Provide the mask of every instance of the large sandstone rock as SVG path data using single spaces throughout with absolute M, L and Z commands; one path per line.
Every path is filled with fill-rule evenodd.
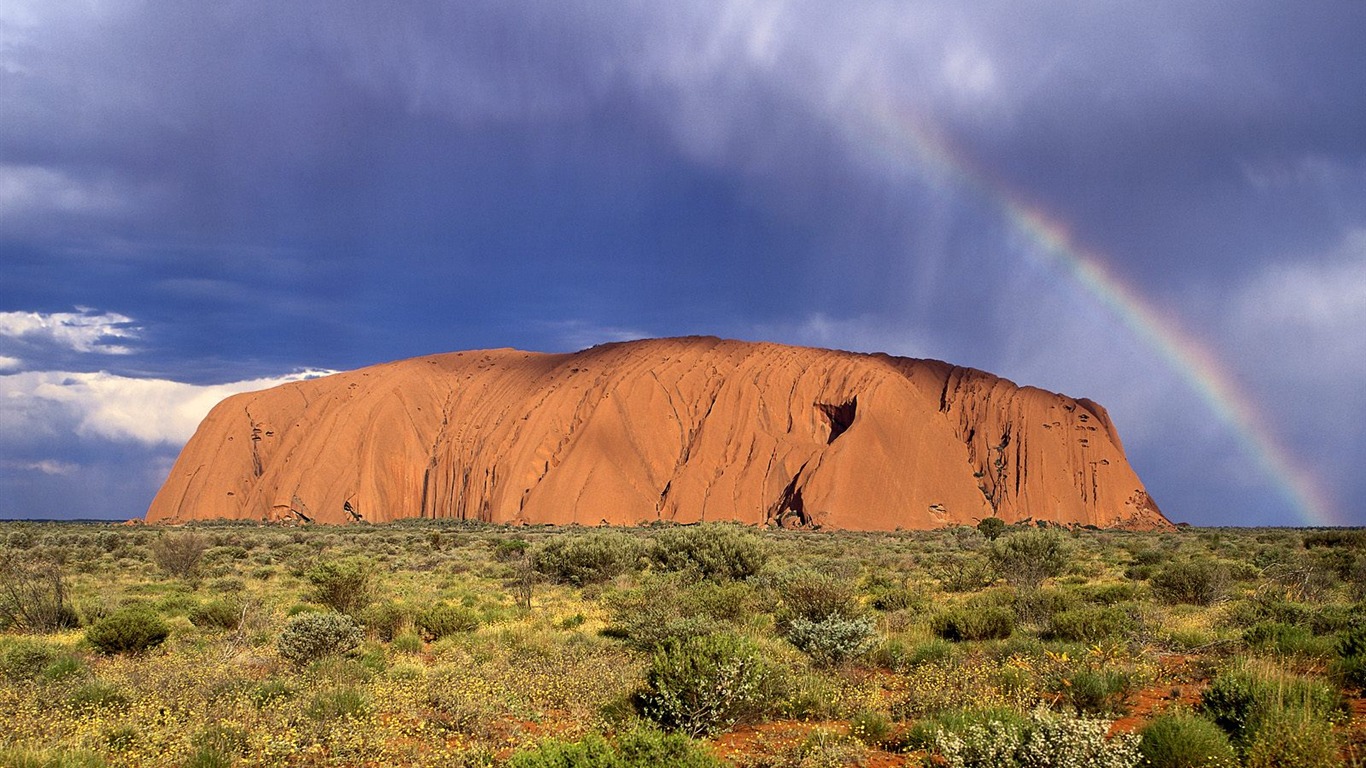
M 179 522 L 198 519 L 303 520 L 331 523 L 429 517 L 529 523 L 632 524 L 654 521 L 738 520 L 746 523 L 854 529 L 919 529 L 974 522 L 993 515 L 1010 522 L 1033 518 L 1064 524 L 1146 528 L 1168 525 L 1125 458 L 1118 436 L 1103 407 L 940 362 L 704 338 L 683 338 L 608 344 L 572 354 L 539 354 L 506 349 L 445 354 L 406 360 L 230 397 L 213 409 L 184 449 L 148 512 L 148 522 Z

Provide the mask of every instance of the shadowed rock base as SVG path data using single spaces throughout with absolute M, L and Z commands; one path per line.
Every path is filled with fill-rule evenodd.
M 215 518 L 340 523 L 422 517 L 525 523 L 634 524 L 658 521 L 734 520 L 751 524 L 869 530 L 920 529 L 975 523 L 984 517 L 1106 527 L 1149 528 L 1169 526 L 1127 461 L 1110 418 L 1098 404 L 1017 385 L 986 373 L 940 362 L 708 338 L 678 338 L 603 345 L 572 354 L 540 354 L 507 349 L 453 353 L 410 359 L 230 397 L 214 408 L 187 444 L 147 513 L 148 522 L 172 523 Z

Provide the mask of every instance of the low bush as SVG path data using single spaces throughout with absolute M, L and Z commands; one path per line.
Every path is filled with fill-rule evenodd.
M 949 592 L 974 592 L 989 586 L 996 581 L 998 575 L 987 558 L 978 554 L 970 553 L 956 555 L 946 558 L 931 569 L 931 573 L 939 582 L 943 590 Z
M 727 728 L 760 712 L 765 702 L 765 685 L 770 674 L 757 649 L 750 641 L 735 635 L 716 634 L 669 642 L 653 654 L 644 687 L 637 695 L 638 707 L 646 717 L 671 731 L 678 731 L 694 738 Z
M 1344 764 L 1340 754 L 1340 745 L 1329 723 L 1308 710 L 1291 708 L 1271 711 L 1258 722 L 1256 730 L 1246 739 L 1244 762 L 1245 768 L 1281 768 L 1288 765 L 1297 768 L 1338 768 Z
M 277 647 L 282 658 L 300 667 L 321 658 L 346 654 L 357 648 L 363 640 L 363 631 L 349 615 L 332 612 L 328 613 L 302 613 L 289 620 L 277 641 Z
M 1066 569 L 1069 561 L 1068 547 L 1061 534 L 1052 530 L 1035 529 L 1007 535 L 993 542 L 987 553 L 993 568 L 1011 584 L 1026 588 L 1037 588 L 1045 579 L 1059 575 Z
M 55 682 L 76 677 L 85 673 L 86 667 L 79 657 L 71 654 L 61 654 L 41 669 L 37 677 L 46 682 Z
M 472 609 L 461 606 L 455 606 L 443 603 L 431 606 L 421 611 L 415 616 L 414 623 L 427 641 L 433 641 L 460 633 L 474 631 L 480 626 L 481 620 L 477 612 Z
M 1114 605 L 1137 599 L 1140 595 L 1140 590 L 1134 583 L 1108 583 L 1110 584 L 1089 585 L 1082 588 L 1080 592 L 1081 598 L 1086 602 L 1098 605 Z
M 211 543 L 209 537 L 195 531 L 188 531 L 176 533 L 164 533 L 155 539 L 150 547 L 153 560 L 162 571 L 173 578 L 192 579 L 197 578 L 200 565 L 204 555 Z
M 825 572 L 810 570 L 795 570 L 784 574 L 776 580 L 775 587 L 780 603 L 775 615 L 778 630 L 785 634 L 789 633 L 792 622 L 799 619 L 809 624 L 823 622 L 831 618 L 849 620 L 859 617 L 863 611 L 851 582 Z
M 203 628 L 234 629 L 238 627 L 243 617 L 244 604 L 241 600 L 233 598 L 224 598 L 198 604 L 191 608 L 188 614 L 188 618 L 195 626 Z
M 619 734 L 611 743 L 598 734 L 590 734 L 577 742 L 567 742 L 553 739 L 543 742 L 534 749 L 516 753 L 508 760 L 510 768 L 652 768 L 659 766 L 683 768 L 719 768 L 722 764 L 704 748 L 681 734 L 667 734 L 649 727 L 637 727 Z
M 392 642 L 400 633 L 409 621 L 408 613 L 402 606 L 390 601 L 371 604 L 361 614 L 360 618 L 367 631 L 383 642 Z
M 880 747 L 890 743 L 893 731 L 891 720 L 884 713 L 867 710 L 863 710 L 852 715 L 849 719 L 849 733 L 855 738 L 870 746 Z
M 366 714 L 370 708 L 369 701 L 363 692 L 351 687 L 342 687 L 318 692 L 309 701 L 304 711 L 307 716 L 318 721 L 332 720 L 349 717 L 356 718 Z
M 1161 715 L 1150 722 L 1140 733 L 1139 752 L 1148 768 L 1237 768 L 1237 757 L 1226 733 L 1210 720 L 1188 712 L 1173 712 Z
M 808 655 L 818 666 L 831 666 L 840 664 L 858 657 L 867 652 L 877 640 L 876 624 L 868 617 L 848 618 L 837 615 L 832 615 L 819 621 L 814 621 L 801 617 L 791 620 L 785 637 L 795 646 Z
M 698 525 L 666 529 L 654 537 L 649 553 L 650 560 L 661 570 L 692 573 L 703 578 L 717 581 L 750 579 L 760 573 L 768 558 L 768 548 L 765 541 L 755 533 L 738 525 L 725 523 L 705 523 Z
M 1055 615 L 1063 612 L 1075 610 L 1081 607 L 1080 600 L 1073 592 L 1058 589 L 1041 588 L 1017 590 L 1010 604 L 1021 622 L 1030 623 L 1046 626 L 1050 623 Z
M 519 538 L 500 539 L 493 546 L 493 559 L 499 562 L 513 562 L 527 555 L 531 549 L 531 544 L 527 540 Z
M 619 532 L 596 532 L 589 534 L 556 537 L 547 541 L 535 550 L 532 557 L 536 570 L 555 583 L 577 586 L 606 582 L 637 567 L 644 547 L 638 538 Z
M 931 627 L 935 634 L 944 639 L 954 641 L 994 640 L 1007 638 L 1013 633 L 1015 624 L 1015 615 L 1010 609 L 998 606 L 981 605 L 956 608 L 935 615 L 931 622 Z
M 1249 647 L 1260 650 L 1273 652 L 1283 655 L 1295 655 L 1307 657 L 1328 657 L 1334 654 L 1334 645 L 1331 638 L 1316 637 L 1310 628 L 1277 622 L 1262 622 L 1247 629 L 1243 634 L 1244 641 Z
M 895 586 L 890 588 L 878 590 L 871 595 L 869 603 L 872 608 L 882 612 L 907 611 L 917 611 L 923 609 L 928 602 L 925 596 L 904 586 Z
M 56 658 L 57 652 L 51 645 L 40 640 L 27 638 L 16 638 L 0 646 L 0 676 L 11 681 L 28 680 L 37 677 L 42 670 Z
M 976 527 L 979 532 L 989 541 L 995 541 L 1007 532 L 1008 526 L 1004 521 L 999 518 L 993 517 L 988 517 L 981 520 Z
M 311 587 L 309 599 L 340 613 L 355 614 L 368 605 L 373 598 L 372 564 L 363 560 L 354 559 L 343 561 L 325 561 L 317 563 L 304 574 Z
M 747 583 L 711 582 L 685 583 L 682 577 L 675 575 L 648 577 L 635 589 L 608 592 L 603 599 L 609 618 L 604 634 L 624 639 L 635 648 L 646 650 L 652 649 L 671 639 L 683 639 L 723 631 L 729 624 L 742 622 L 761 609 L 761 602 L 753 587 Z
M 1151 577 L 1150 582 L 1154 595 L 1164 602 L 1171 604 L 1211 605 L 1223 599 L 1227 591 L 1229 577 L 1226 569 L 1221 564 L 1204 561 L 1178 561 L 1169 563 Z
M 1126 636 L 1134 630 L 1135 624 L 1128 612 L 1118 607 L 1106 606 L 1068 610 L 1054 614 L 1049 621 L 1045 636 L 1051 639 L 1092 644 L 1102 640 Z
M 1133 691 L 1133 680 L 1123 669 L 1099 669 L 1083 668 L 1074 671 L 1065 678 L 1061 679 L 1054 693 L 1059 696 L 1060 701 L 1070 706 L 1078 713 L 1084 715 L 1116 715 L 1123 711 L 1125 702 Z
M 938 730 L 934 737 L 933 749 L 948 768 L 1134 768 L 1139 761 L 1136 736 L 1122 734 L 1112 739 L 1107 738 L 1110 722 L 1053 713 L 1040 709 L 1033 712 L 1023 724 L 1007 721 L 992 721 L 982 724 L 971 724 L 958 731 Z
M 119 687 L 102 681 L 92 681 L 76 687 L 70 691 L 66 698 L 66 705 L 73 709 L 99 709 L 125 706 L 128 702 L 128 697 Z
M 118 610 L 101 619 L 86 630 L 86 638 L 100 653 L 111 654 L 144 652 L 162 644 L 169 635 L 169 627 L 156 612 L 149 608 L 141 606 L 130 606 Z
M 60 566 L 55 562 L 40 560 L 26 560 L 11 552 L 0 552 L 0 630 L 45 633 L 77 626 L 78 620 L 74 610 L 67 601 L 65 581 Z
M 1229 734 L 1236 744 L 1247 743 L 1262 721 L 1280 711 L 1303 711 L 1309 718 L 1326 722 L 1335 716 L 1341 705 L 1340 693 L 1322 681 L 1291 674 L 1267 665 L 1244 660 L 1216 675 L 1202 695 L 1201 710 Z
M 207 726 L 196 734 L 191 741 L 192 746 L 196 748 L 196 755 L 202 755 L 201 760 L 219 760 L 226 766 L 230 766 L 236 757 L 244 756 L 248 747 L 249 735 L 244 729 L 220 723 Z

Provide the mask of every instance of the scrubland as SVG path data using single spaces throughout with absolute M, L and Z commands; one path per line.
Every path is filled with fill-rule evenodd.
M 1366 735 L 1366 531 L 1184 529 L 1139 534 L 987 525 L 929 532 L 762 531 L 724 524 L 633 529 L 515 528 L 452 522 L 414 521 L 340 528 L 206 524 L 183 528 L 45 523 L 0 523 L 0 766 L 743 766 L 1353 766 L 1361 764 Z

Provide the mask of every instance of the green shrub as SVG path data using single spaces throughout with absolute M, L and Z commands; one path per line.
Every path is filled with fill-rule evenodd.
M 606 582 L 637 567 L 643 547 L 639 540 L 627 534 L 618 532 L 598 532 L 584 535 L 562 536 L 548 540 L 533 553 L 533 560 L 536 570 L 554 582 L 578 586 Z
M 301 613 L 288 621 L 277 642 L 277 647 L 282 658 L 301 667 L 317 659 L 349 653 L 359 646 L 363 638 L 363 632 L 352 617 L 339 613 Z
M 1216 675 L 1202 695 L 1201 710 L 1231 736 L 1236 744 L 1246 742 L 1266 717 L 1282 710 L 1304 711 L 1313 719 L 1328 721 L 1341 705 L 1340 693 L 1320 680 L 1302 677 L 1250 662 L 1241 662 Z
M 1138 749 L 1148 768 L 1238 768 L 1237 758 L 1226 733 L 1208 719 L 1190 713 L 1174 712 L 1158 716 L 1141 731 Z
M 304 575 L 311 586 L 310 599 L 339 613 L 356 614 L 373 600 L 372 566 L 369 562 L 354 559 L 345 561 L 324 561 L 316 564 Z
M 234 629 L 238 627 L 243 617 L 244 604 L 241 600 L 234 598 L 214 599 L 206 603 L 200 603 L 191 608 L 188 614 L 188 618 L 195 626 L 203 628 Z
M 1211 605 L 1223 598 L 1226 593 L 1229 579 L 1227 571 L 1222 565 L 1206 561 L 1179 561 L 1169 563 L 1151 577 L 1150 582 L 1154 595 L 1164 602 L 1171 604 Z
M 1303 709 L 1283 709 L 1270 712 L 1260 720 L 1255 731 L 1246 742 L 1244 761 L 1245 768 L 1281 768 L 1288 765 L 1297 768 L 1337 768 L 1344 764 L 1339 752 L 1340 746 L 1328 722 Z
M 1107 738 L 1110 722 L 1035 710 L 1024 724 L 1008 721 L 990 721 L 983 724 L 970 724 L 959 731 L 940 730 L 935 733 L 933 748 L 948 768 L 1134 768 L 1138 763 L 1137 736 L 1121 735 L 1113 739 Z
M 193 579 L 197 577 L 201 560 L 210 544 L 209 537 L 194 531 L 188 531 L 177 533 L 164 533 L 155 539 L 150 547 L 153 560 L 159 568 L 169 576 L 176 578 Z
M 1335 530 L 1313 531 L 1304 534 L 1303 545 L 1306 549 L 1321 548 L 1333 548 L 1366 549 L 1366 530 L 1356 529 L 1345 529 L 1343 530 Z
M 293 687 L 284 680 L 270 679 L 259 684 L 252 689 L 249 697 L 254 706 L 258 708 L 263 708 L 274 702 L 290 698 L 295 694 Z
M 698 525 L 666 529 L 654 537 L 649 557 L 660 570 L 692 573 L 704 578 L 716 581 L 748 579 L 759 574 L 768 558 L 768 549 L 763 539 L 753 532 L 738 525 L 725 523 L 706 523 Z
M 1127 611 L 1117 607 L 1107 606 L 1062 611 L 1051 616 L 1045 635 L 1049 638 L 1073 642 L 1094 643 L 1102 640 L 1124 636 L 1133 631 L 1135 627 L 1133 620 Z
M 100 653 L 111 654 L 144 652 L 162 644 L 169 635 L 169 628 L 159 615 L 149 608 L 141 606 L 131 606 L 117 610 L 86 629 L 86 638 Z
M 396 636 L 392 642 L 392 648 L 398 652 L 414 654 L 422 650 L 423 641 L 420 635 L 412 632 L 406 632 Z
M 669 730 L 678 731 L 692 737 L 706 735 L 731 726 L 757 713 L 764 705 L 764 689 L 769 673 L 756 648 L 750 641 L 734 635 L 716 634 L 669 642 L 654 653 L 644 687 L 636 696 L 643 715 Z
M 684 583 L 677 576 L 647 577 L 638 588 L 609 592 L 603 598 L 609 618 L 604 634 L 624 639 L 636 649 L 651 650 L 670 640 L 681 640 L 722 631 L 727 623 L 744 619 L 752 605 L 754 595 L 747 584 Z
M 0 764 L 9 768 L 106 768 L 107 763 L 98 755 L 90 751 L 44 750 L 35 750 L 15 747 L 0 749 Z
M 481 621 L 478 613 L 471 609 L 461 606 L 455 606 L 443 603 L 431 606 L 417 614 L 414 621 L 415 626 L 420 630 L 426 640 L 433 641 L 459 633 L 475 631 L 480 625 Z
M 853 714 L 849 720 L 849 731 L 852 736 L 870 746 L 883 746 L 888 744 L 892 735 L 892 723 L 886 715 L 876 711 L 864 710 Z
M 800 616 L 789 623 L 786 637 L 797 648 L 810 656 L 814 662 L 821 666 L 838 665 L 862 655 L 870 649 L 877 639 L 876 624 L 869 618 L 847 618 L 837 615 L 832 615 L 819 621 L 813 621 Z
M 932 575 L 939 581 L 943 590 L 949 592 L 972 592 L 983 589 L 996 581 L 998 575 L 986 557 L 976 554 L 957 554 L 945 559 L 931 569 Z
M 1049 625 L 1055 615 L 1063 612 L 1075 610 L 1081 607 L 1079 598 L 1073 592 L 1056 589 L 1039 588 L 1035 589 L 1020 589 L 1015 592 L 1011 605 L 1021 622 Z
M 1061 534 L 1051 530 L 1035 529 L 1009 535 L 992 542 L 988 555 L 993 568 L 1011 584 L 1026 588 L 1037 588 L 1046 579 L 1061 574 L 1068 565 L 1069 555 L 1067 546 Z
M 86 671 L 83 663 L 77 656 L 70 654 L 64 654 L 57 657 L 43 668 L 37 677 L 46 682 L 54 682 L 81 675 Z
M 207 726 L 193 737 L 191 744 L 201 752 L 212 752 L 228 760 L 226 764 L 230 765 L 233 757 L 245 755 L 249 741 L 249 733 L 244 729 L 219 723 Z
M 233 757 L 210 747 L 200 747 L 183 763 L 182 768 L 231 768 L 234 761 Z
M 530 543 L 523 538 L 500 539 L 494 544 L 493 557 L 497 562 L 512 562 L 519 559 L 528 554 L 531 547 Z
M 1244 642 L 1251 648 L 1270 651 L 1285 655 L 1297 655 L 1309 657 L 1326 657 L 1333 654 L 1334 646 L 1330 638 L 1316 638 L 1309 628 L 1277 622 L 1262 622 L 1251 627 L 1243 633 Z
M 509 761 L 510 768 L 653 768 L 660 766 L 683 768 L 719 768 L 722 764 L 706 750 L 681 734 L 666 734 L 651 728 L 637 727 L 618 735 L 612 743 L 597 734 L 590 734 L 576 742 L 566 742 L 555 739 L 544 741 L 534 749 L 514 754 Z
M 810 570 L 796 570 L 784 574 L 776 581 L 776 589 L 781 603 L 776 615 L 779 631 L 785 631 L 792 620 L 800 618 L 812 622 L 820 622 L 832 617 L 850 619 L 860 616 L 863 612 L 853 586 L 849 581 L 825 572 Z
M 67 601 L 65 582 L 60 566 L 56 562 L 21 559 L 16 553 L 0 551 L 0 630 L 45 633 L 77 626 L 78 620 L 74 610 Z
M 1008 525 L 1000 518 L 992 517 L 988 517 L 981 520 L 976 527 L 979 532 L 989 541 L 994 541 L 1007 532 Z
M 1336 649 L 1340 656 L 1361 656 L 1366 655 L 1366 625 L 1358 625 L 1339 633 Z
M 1108 584 L 1088 585 L 1082 588 L 1081 596 L 1084 601 L 1098 605 L 1114 605 L 1138 599 L 1140 591 L 1137 586 L 1131 583 L 1110 583 Z
M 56 650 L 49 644 L 40 640 L 24 638 L 17 638 L 0 647 L 0 676 L 12 681 L 26 680 L 36 678 L 42 670 L 57 657 Z
M 408 615 L 403 607 L 393 602 L 385 602 L 372 604 L 363 611 L 360 618 L 366 629 L 382 642 L 392 642 L 399 634 L 408 621 Z
M 931 629 L 941 638 L 953 641 L 995 640 L 1009 637 L 1014 632 L 1015 616 L 1011 609 L 995 606 L 980 605 L 955 608 L 935 615 L 931 622 Z
M 128 703 L 128 699 L 121 689 L 111 684 L 100 681 L 93 681 L 74 688 L 68 695 L 66 701 L 67 705 L 74 709 L 93 709 L 115 707 L 122 707 Z
M 927 602 L 925 596 L 904 586 L 898 586 L 873 592 L 869 604 L 876 610 L 890 613 L 896 611 L 910 611 L 923 609 Z
M 1072 672 L 1054 692 L 1060 695 L 1061 699 L 1082 715 L 1113 715 L 1121 712 L 1125 701 L 1133 691 L 1132 678 L 1122 669 L 1095 669 L 1083 668 Z
M 347 717 L 356 718 L 369 712 L 369 703 L 364 693 L 349 686 L 321 691 L 310 699 L 305 709 L 305 714 L 311 718 L 320 721 L 333 720 Z

